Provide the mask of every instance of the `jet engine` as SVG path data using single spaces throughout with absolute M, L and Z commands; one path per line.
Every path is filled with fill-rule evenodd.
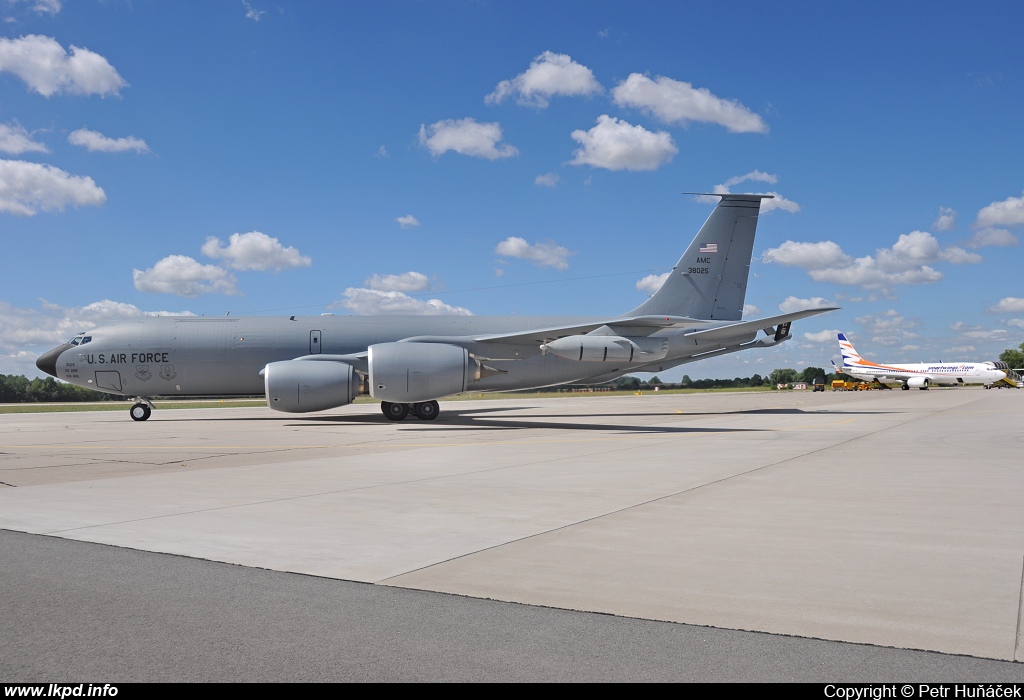
M 268 363 L 262 372 L 265 383 L 265 389 L 268 406 L 275 410 L 291 413 L 302 413 L 324 410 L 349 404 L 360 392 L 359 377 L 352 366 L 341 362 L 292 360 Z
M 464 348 L 442 343 L 396 342 L 370 345 L 368 358 L 370 393 L 374 398 L 393 403 L 419 403 L 463 392 L 471 384 L 484 377 L 500 373 L 500 371 L 483 365 Z
M 918 377 L 913 377 L 907 380 L 907 384 L 909 387 L 918 388 L 923 390 L 928 388 L 929 384 L 929 381 L 927 377 L 917 376 Z

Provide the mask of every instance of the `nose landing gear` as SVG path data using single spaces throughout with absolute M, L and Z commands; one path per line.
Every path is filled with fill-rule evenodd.
M 136 403 L 133 404 L 129 411 L 131 418 L 135 421 L 145 421 L 149 419 L 151 415 L 153 407 L 152 403 L 146 398 L 137 398 Z

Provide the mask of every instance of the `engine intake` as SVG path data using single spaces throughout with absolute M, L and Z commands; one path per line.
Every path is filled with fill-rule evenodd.
M 292 360 L 268 363 L 263 371 L 267 403 L 270 408 L 287 413 L 303 413 L 324 410 L 349 404 L 360 392 L 359 377 L 352 366 L 341 362 Z

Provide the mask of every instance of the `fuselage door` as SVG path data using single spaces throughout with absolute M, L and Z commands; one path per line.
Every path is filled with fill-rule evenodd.
M 95 371 L 95 380 L 97 388 L 110 390 L 119 392 L 122 391 L 122 385 L 120 375 L 118 371 Z
M 321 330 L 312 330 L 310 333 L 310 337 L 309 354 L 321 354 Z

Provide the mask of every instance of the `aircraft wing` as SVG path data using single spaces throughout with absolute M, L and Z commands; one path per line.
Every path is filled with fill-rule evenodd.
M 706 341 L 723 340 L 763 330 L 769 334 L 777 334 L 777 326 L 783 326 L 800 319 L 835 310 L 840 307 L 822 307 L 748 321 L 742 321 L 723 326 L 693 331 L 685 335 L 689 338 L 698 337 Z
M 473 337 L 475 342 L 509 344 L 514 345 L 537 344 L 567 336 L 586 334 L 605 326 L 622 335 L 645 336 L 666 328 L 683 328 L 704 325 L 710 322 L 679 316 L 666 316 L 649 315 L 645 316 L 622 317 L 596 321 L 586 324 L 570 326 L 558 326 L 514 333 L 482 335 Z
M 709 321 L 677 316 L 653 316 L 618 317 L 606 319 L 599 319 L 581 324 L 557 326 L 507 333 L 486 334 L 466 336 L 417 336 L 404 339 L 402 342 L 439 342 L 460 345 L 473 345 L 488 344 L 538 347 L 542 343 L 573 335 L 584 335 L 604 326 L 608 326 L 617 333 L 631 336 L 645 336 L 666 328 L 682 328 L 706 325 Z

